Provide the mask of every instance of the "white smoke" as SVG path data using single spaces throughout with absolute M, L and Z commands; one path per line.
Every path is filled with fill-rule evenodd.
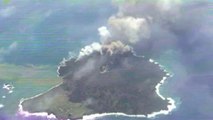
M 92 44 L 87 46 L 83 48 L 82 48 L 80 52 L 77 60 L 81 59 L 83 56 L 88 56 L 94 52 L 97 51 L 95 52 L 100 52 L 102 47 L 101 44 L 97 43 L 92 43 Z
M 179 46 L 180 47 L 184 46 L 181 50 L 178 50 L 185 52 L 184 49 L 185 46 L 188 48 L 187 52 L 190 51 L 189 48 L 193 48 L 193 44 L 200 40 L 196 35 L 201 33 L 203 29 L 198 26 L 203 26 L 202 21 L 203 17 L 202 10 L 196 8 L 196 9 L 192 6 L 184 4 L 183 0 L 130 0 L 124 0 L 124 2 L 120 3 L 115 2 L 119 9 L 118 13 L 110 17 L 106 26 L 103 26 L 98 29 L 101 41 L 101 43 L 94 43 L 83 48 L 80 52 L 77 60 L 81 59 L 85 56 L 88 56 L 95 52 L 101 52 L 105 51 L 111 55 L 115 53 L 120 53 L 127 52 L 131 50 L 131 45 L 135 50 L 135 48 L 139 49 L 139 52 L 145 52 L 142 50 L 148 50 L 149 54 L 153 53 L 157 53 L 163 49 L 165 50 L 168 46 L 173 47 Z M 149 115 L 148 117 L 154 117 L 159 114 L 167 114 L 172 111 L 175 107 L 175 102 L 171 98 L 167 98 L 170 102 L 170 105 L 168 106 L 168 110 L 162 110 Z M 92 61 L 86 64 L 86 68 L 82 68 L 76 75 L 79 76 L 86 73 L 91 70 L 96 61 Z M 156 92 L 162 99 L 167 99 L 160 94 L 159 88 L 163 83 L 165 79 L 163 79 L 156 87 Z M 100 114 L 88 116 L 84 116 L 84 119 L 93 119 L 98 116 L 110 115 L 111 114 Z M 200 47 L 196 50 L 207 51 L 206 46 L 209 41 L 204 40 L 200 42 L 202 42 L 205 48 Z M 112 113 L 111 115 L 115 115 L 130 116 L 122 113 Z M 145 117 L 147 116 L 141 115 L 131 115 L 134 117 Z M 150 63 L 157 64 L 154 60 L 150 59 Z M 200 33 L 195 32 L 199 28 Z M 213 28 L 209 28 L 210 34 L 212 29 Z M 201 58 L 202 57 L 204 52 L 202 52 Z M 198 8 L 201 6 L 198 4 Z M 150 49 L 146 49 L 147 46 Z M 186 54 L 184 52 L 183 56 Z
M 100 35 L 102 39 L 101 39 L 103 43 L 108 43 L 112 41 L 119 40 L 125 43 L 132 44 L 138 43 L 137 42 L 141 39 L 145 39 L 149 38 L 150 34 L 149 27 L 147 20 L 143 18 L 136 18 L 129 16 L 119 17 L 121 16 L 113 16 L 109 18 L 107 27 L 103 27 L 99 28 Z
M 110 32 L 109 31 L 107 28 L 108 27 L 103 26 L 98 29 L 100 37 L 101 37 L 101 41 L 107 41 L 111 36 Z

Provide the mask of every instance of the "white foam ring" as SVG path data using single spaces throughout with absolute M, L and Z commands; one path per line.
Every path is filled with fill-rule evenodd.
M 55 115 L 53 114 L 49 114 L 46 112 L 33 113 L 27 112 L 29 111 L 24 111 L 22 105 L 20 104 L 24 101 L 21 101 L 19 105 L 19 109 L 18 114 L 24 117 L 32 117 L 30 116 L 35 117 L 44 117 L 48 119 L 46 120 L 56 120 L 57 119 Z
M 169 97 L 167 98 L 162 95 L 161 96 L 160 89 L 161 85 L 163 85 L 164 84 L 166 79 L 168 78 L 166 77 L 172 77 L 172 76 L 169 72 L 164 69 L 164 67 L 157 62 L 152 59 L 149 59 L 149 62 L 157 65 L 162 69 L 163 69 L 164 72 L 166 72 L 166 76 L 162 78 L 162 80 L 157 84 L 155 88 L 157 89 L 155 90 L 157 95 L 163 100 L 168 100 L 167 110 L 162 110 L 155 112 L 152 113 L 147 115 L 129 115 L 122 113 L 110 113 L 96 114 L 85 116 L 83 116 L 83 120 L 95 120 L 97 118 L 109 116 L 113 115 L 118 116 L 130 117 L 135 118 L 153 118 L 157 116 L 158 115 L 167 115 L 176 108 L 175 101 L 175 100 Z
M 18 113 L 17 114 L 22 116 L 25 117 L 32 117 L 30 116 L 35 117 L 44 117 L 48 120 L 57 120 L 56 116 L 53 114 L 48 114 L 47 112 L 43 112 L 31 113 L 29 111 L 25 111 L 23 108 L 22 103 L 26 100 L 28 100 L 33 99 L 42 95 L 61 85 L 60 83 L 59 85 L 57 85 L 51 88 L 46 92 L 36 95 L 32 97 L 26 98 L 22 98 L 19 103 L 18 108 L 19 106 Z
M 85 115 L 82 120 L 94 120 L 98 118 L 109 116 L 120 116 L 136 118 L 153 118 L 157 116 L 158 115 L 166 115 L 168 114 L 176 108 L 175 102 L 176 101 L 169 97 L 168 98 L 164 97 L 160 92 L 160 88 L 164 83 L 167 78 L 168 77 L 172 77 L 172 76 L 169 72 L 164 69 L 164 67 L 157 62 L 152 59 L 149 59 L 149 62 L 157 65 L 166 73 L 166 77 L 165 75 L 160 82 L 155 86 L 156 90 L 155 90 L 157 95 L 163 100 L 168 100 L 167 110 L 163 110 L 157 111 L 147 115 L 128 115 L 124 113 L 107 113 L 97 114 Z M 27 111 L 24 111 L 22 106 L 22 102 L 27 99 L 22 99 L 20 102 L 19 107 L 19 114 L 21 114 L 27 117 L 28 116 L 39 116 L 43 117 L 46 116 L 48 120 L 56 119 L 56 116 L 53 114 L 47 115 L 49 114 L 45 112 L 35 113 L 31 113 Z M 28 99 L 32 99 L 36 96 L 33 97 Z M 143 58 L 145 57 L 143 56 L 142 56 Z M 39 96 L 38 94 L 37 96 Z

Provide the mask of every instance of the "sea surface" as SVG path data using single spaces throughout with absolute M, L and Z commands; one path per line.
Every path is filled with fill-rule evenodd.
M 39 71 L 34 71 L 37 72 L 43 72 L 44 75 L 42 76 L 34 76 L 32 70 L 31 73 L 30 73 L 29 68 L 25 67 L 21 68 L 23 69 L 27 69 L 28 73 L 28 74 L 32 74 L 26 77 L 20 77 L 14 73 L 13 75 L 10 71 L 7 75 L 15 77 L 12 79 L 0 79 L 0 102 L 3 106 L 0 110 L 1 111 L 8 114 L 14 114 L 17 112 L 18 106 L 19 103 L 22 98 L 28 98 L 45 92 L 49 89 L 58 84 L 61 83 L 61 80 L 57 77 L 56 66 L 52 67 L 45 68 Z M 13 65 L 14 69 L 17 69 L 18 72 L 19 68 L 19 67 Z M 12 66 L 7 64 L 5 67 L 10 67 Z M 46 76 L 45 75 L 45 74 L 49 74 L 50 77 Z M 6 88 L 5 87 L 5 86 L 9 86 L 8 89 Z M 34 73 L 35 75 L 39 73 Z M 0 77 L 1 78 L 2 78 L 2 74 Z

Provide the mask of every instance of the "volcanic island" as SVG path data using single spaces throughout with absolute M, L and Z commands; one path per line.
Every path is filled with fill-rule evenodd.
M 168 99 L 160 97 L 156 91 L 156 87 L 165 77 L 169 77 L 167 72 L 162 69 L 158 64 L 142 56 L 137 56 L 129 47 L 119 43 L 115 43 L 107 46 L 103 46 L 89 52 L 85 53 L 81 53 L 81 56 L 68 59 L 62 62 L 58 68 L 58 75 L 62 78 L 63 82 L 59 85 L 53 88 L 47 92 L 32 98 L 24 100 L 21 104 L 24 110 L 31 113 L 44 112 L 55 115 L 58 119 L 72 119 L 70 120 L 81 119 L 84 115 L 89 115 L 107 113 L 122 113 L 128 115 L 142 115 L 146 116 L 149 114 L 163 110 L 168 110 L 167 106 L 171 104 Z M 94 48 L 95 44 L 89 47 Z M 86 52 L 86 50 L 82 51 Z

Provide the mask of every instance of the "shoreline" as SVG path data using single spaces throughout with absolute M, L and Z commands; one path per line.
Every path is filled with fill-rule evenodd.
M 175 109 L 176 109 L 176 104 L 175 106 L 176 101 L 170 97 L 166 97 L 161 94 L 160 92 L 160 88 L 168 78 L 173 76 L 161 65 L 157 62 L 151 59 L 149 59 L 148 62 L 158 65 L 160 69 L 164 71 L 166 74 L 155 87 L 155 91 L 158 96 L 163 100 L 168 100 L 167 110 L 162 110 L 150 113 L 151 114 L 143 115 L 144 114 L 138 115 L 134 115 L 117 112 L 115 113 L 99 113 L 87 115 L 82 116 L 82 118 L 81 119 L 77 118 L 77 119 L 75 118 L 74 120 L 94 120 L 92 119 L 97 118 L 111 116 L 120 116 L 134 118 L 134 117 L 139 118 L 153 118 L 159 115 L 167 115 Z M 19 105 L 18 114 L 20 114 L 28 116 L 32 115 L 41 116 L 47 116 L 47 118 L 57 119 L 57 117 L 53 114 L 49 114 L 46 112 L 31 113 L 27 111 L 23 110 L 23 108 L 22 103 L 27 100 L 31 100 L 44 94 L 47 93 L 53 89 L 57 88 L 58 87 L 64 83 L 57 84 L 59 85 L 54 86 L 45 92 L 29 98 L 22 98 L 20 101 Z M 143 55 L 142 57 L 144 57 Z

